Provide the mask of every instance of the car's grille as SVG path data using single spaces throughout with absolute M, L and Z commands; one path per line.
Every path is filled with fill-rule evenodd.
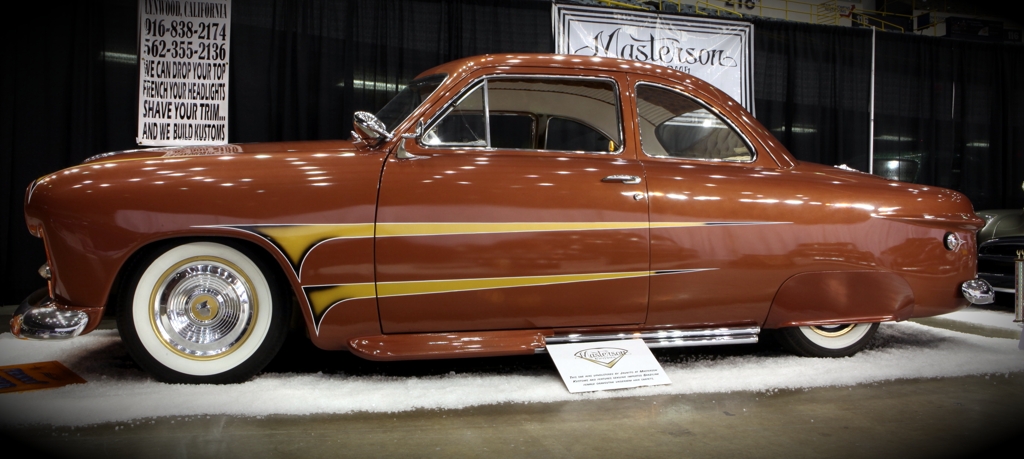
M 1024 237 L 1007 237 L 988 240 L 980 244 L 978 251 L 978 273 L 980 277 L 989 281 L 995 288 L 1014 288 L 1014 268 L 1017 250 L 1024 250 Z

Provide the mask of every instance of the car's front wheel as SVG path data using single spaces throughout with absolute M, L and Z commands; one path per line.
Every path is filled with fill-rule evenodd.
M 777 331 L 776 335 L 779 341 L 785 348 L 798 355 L 810 357 L 845 357 L 854 355 L 866 346 L 878 328 L 879 323 L 851 323 L 847 324 L 806 326 L 784 328 Z
M 286 334 L 289 315 L 278 277 L 269 265 L 243 246 L 209 242 L 192 242 L 163 248 L 144 258 L 126 284 L 118 313 L 118 328 L 128 351 L 139 365 L 161 381 L 175 383 L 233 383 L 247 380 L 266 366 L 280 348 Z

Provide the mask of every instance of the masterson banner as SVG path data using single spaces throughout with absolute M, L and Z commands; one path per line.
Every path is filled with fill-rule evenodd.
M 137 143 L 141 145 L 166 146 L 175 145 L 210 145 L 227 143 L 230 0 L 139 0 L 139 102 Z
M 621 58 L 666 66 L 698 77 L 714 85 L 735 99 L 750 111 L 754 111 L 752 74 L 753 70 L 753 25 L 745 22 L 615 10 L 600 8 L 554 4 L 556 52 L 563 54 Z

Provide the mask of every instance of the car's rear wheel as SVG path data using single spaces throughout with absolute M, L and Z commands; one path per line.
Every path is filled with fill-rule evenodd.
M 810 357 L 845 357 L 854 355 L 866 346 L 878 328 L 879 323 L 850 323 L 848 324 L 805 326 L 784 328 L 777 331 L 776 335 L 783 346 L 795 354 Z
M 280 348 L 286 334 L 289 315 L 278 277 L 270 266 L 243 246 L 209 242 L 192 242 L 163 248 L 144 258 L 126 285 L 118 313 L 118 328 L 128 351 L 139 365 L 162 381 L 174 383 L 231 383 L 245 381 L 265 367 Z

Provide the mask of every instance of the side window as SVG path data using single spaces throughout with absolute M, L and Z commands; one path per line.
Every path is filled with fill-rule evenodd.
M 608 153 L 618 151 L 623 143 L 618 96 L 614 82 L 609 80 L 541 77 L 512 77 L 500 76 L 490 78 L 479 84 L 457 102 L 426 132 L 421 141 L 424 145 L 484 147 L 521 150 L 546 150 Z
M 444 146 L 487 146 L 484 110 L 484 85 L 478 85 L 453 106 L 443 118 L 424 134 L 422 141 L 425 145 Z
M 609 139 L 596 129 L 574 120 L 552 116 L 548 121 L 545 140 L 546 140 L 545 149 L 551 150 L 590 151 L 615 151 L 615 142 Z
M 750 161 L 754 159 L 753 153 L 744 141 L 742 136 L 716 114 L 706 109 L 691 98 L 678 92 L 648 84 L 639 84 L 637 88 L 638 123 L 640 127 L 642 150 L 649 156 L 673 157 L 725 161 Z
M 512 149 L 533 149 L 536 135 L 536 119 L 528 113 L 505 113 L 492 111 L 490 114 L 491 146 L 495 148 Z

